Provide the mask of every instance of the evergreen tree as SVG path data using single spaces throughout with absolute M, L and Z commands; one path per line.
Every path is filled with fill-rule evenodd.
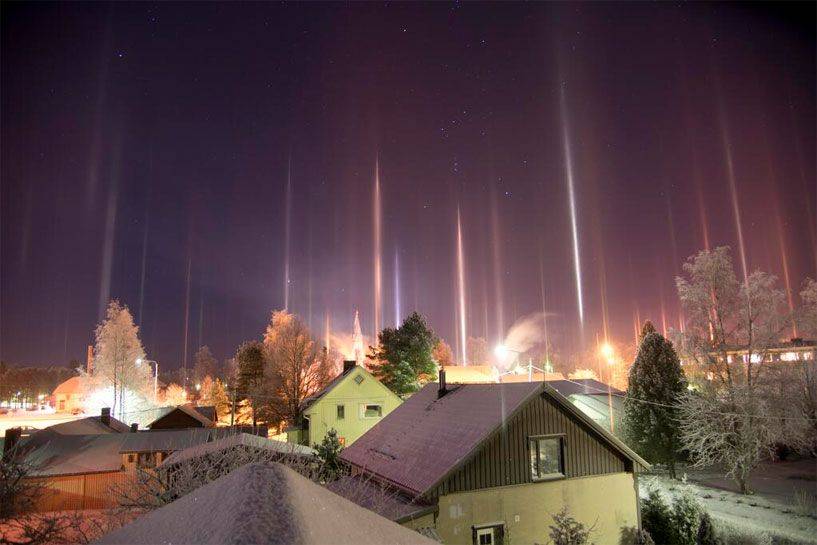
M 679 413 L 677 406 L 681 395 L 685 392 L 687 383 L 677 355 L 671 342 L 655 331 L 651 323 L 647 322 L 635 362 L 630 369 L 627 396 L 624 407 L 625 427 L 625 435 L 631 446 L 648 461 L 662 463 L 668 467 L 671 476 L 675 479 L 675 465 L 680 447 L 679 427 L 678 423 Z
M 328 430 L 321 443 L 314 445 L 320 464 L 320 479 L 325 482 L 335 480 L 341 473 L 343 466 L 340 458 L 340 454 L 343 448 L 339 440 L 335 429 L 332 428 Z
M 644 530 L 648 532 L 651 537 L 656 544 L 667 545 L 671 545 L 673 541 L 672 518 L 672 514 L 667 504 L 666 504 L 657 490 L 651 490 L 646 498 L 641 501 L 642 524 Z
M 677 545 L 696 545 L 696 541 L 701 518 L 702 508 L 695 498 L 688 493 L 683 493 L 675 499 L 671 516 L 671 523 L 674 536 L 672 544 Z
M 424 318 L 414 311 L 399 328 L 385 328 L 378 335 L 378 347 L 371 347 L 370 359 L 374 361 L 373 372 L 378 379 L 398 395 L 407 394 L 418 390 L 423 384 L 434 380 L 437 370 L 437 366 L 432 355 L 433 348 L 437 342 L 437 337 L 427 325 Z
M 256 412 L 258 408 L 259 402 L 255 396 L 261 386 L 264 375 L 264 365 L 265 361 L 264 348 L 263 344 L 258 341 L 246 341 L 239 347 L 235 357 L 238 369 L 236 384 L 236 399 L 250 399 L 250 403 L 253 411 L 253 424 L 256 424 Z
M 549 536 L 550 540 L 553 545 L 592 545 L 590 538 L 593 528 L 587 528 L 581 523 L 575 520 L 569 513 L 566 507 L 559 512 L 553 515 L 553 524 L 549 526 Z
M 207 345 L 200 347 L 194 357 L 194 362 L 193 377 L 195 383 L 202 383 L 206 377 L 216 377 L 217 361 Z

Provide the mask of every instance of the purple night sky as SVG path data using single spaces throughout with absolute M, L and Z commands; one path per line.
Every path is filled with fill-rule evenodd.
M 730 245 L 737 270 L 741 268 L 727 150 L 748 264 L 788 278 L 795 301 L 803 278 L 817 275 L 817 184 L 815 176 L 815 4 L 768 5 L 651 3 L 515 4 L 455 4 L 4 3 L 2 7 L 2 127 L 0 275 L 0 356 L 5 362 L 44 365 L 82 359 L 108 297 L 118 298 L 132 310 L 148 355 L 172 369 L 206 343 L 220 360 L 232 355 L 240 341 L 261 336 L 271 310 L 284 306 L 284 273 L 289 263 L 289 305 L 322 338 L 326 316 L 333 328 L 349 332 L 356 307 L 368 335 L 374 330 L 373 188 L 378 157 L 382 200 L 382 325 L 394 325 L 397 299 L 403 316 L 416 308 L 455 349 L 459 328 L 457 288 L 457 207 L 461 210 L 467 335 L 497 341 L 517 318 L 542 310 L 542 284 L 553 343 L 568 352 L 593 342 L 607 321 L 612 339 L 631 340 L 635 315 L 678 326 L 678 306 L 673 279 L 685 258 L 706 246 Z M 572 164 L 583 317 L 579 322 L 567 165 Z M 291 181 L 289 254 L 286 241 L 288 175 Z

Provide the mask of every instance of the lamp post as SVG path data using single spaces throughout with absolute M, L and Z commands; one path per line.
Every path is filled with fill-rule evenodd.
M 144 360 L 141 358 L 137 358 L 136 363 L 137 366 L 141 366 L 142 363 L 154 364 L 154 382 L 153 386 L 154 394 L 154 402 L 158 404 L 158 362 L 154 360 Z

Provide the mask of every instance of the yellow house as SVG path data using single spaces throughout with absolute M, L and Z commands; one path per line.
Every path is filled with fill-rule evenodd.
M 352 468 L 352 475 L 329 485 L 335 492 L 411 528 L 432 530 L 448 545 L 484 545 L 545 543 L 553 516 L 565 507 L 575 519 L 593 529 L 591 540 L 598 545 L 618 545 L 623 529 L 641 526 L 638 502 L 637 469 L 649 465 L 545 382 L 446 385 L 444 372 L 439 384 L 428 384 L 342 453 L 342 457 Z
M 329 429 L 335 429 L 342 445 L 349 446 L 402 403 L 401 398 L 391 391 L 364 368 L 356 365 L 354 361 L 347 361 L 341 374 L 320 392 L 305 400 L 302 411 L 303 423 L 300 428 L 292 428 L 288 430 L 288 441 L 313 446 L 321 443 Z

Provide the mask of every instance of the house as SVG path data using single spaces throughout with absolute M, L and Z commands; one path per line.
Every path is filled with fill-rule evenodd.
M 622 430 L 621 422 L 623 417 L 625 392 L 593 379 L 579 379 L 575 380 L 554 380 L 546 382 L 602 427 L 617 434 Z M 610 418 L 611 410 L 613 414 L 613 424 L 611 427 Z
M 204 406 L 200 407 L 188 404 L 171 407 L 163 407 L 156 410 L 155 419 L 145 426 L 152 430 L 182 429 L 193 428 L 201 428 L 214 427 L 216 420 L 216 411 L 214 406 Z
M 82 412 L 84 407 L 85 389 L 82 377 L 76 376 L 68 379 L 57 386 L 52 393 L 55 408 L 57 412 L 62 412 L 77 413 Z
M 431 545 L 435 542 L 338 496 L 281 464 L 250 464 L 233 471 L 103 537 L 97 544 L 146 545 L 160 543 L 230 544 L 249 543 L 257 545 L 290 544 L 309 545 L 342 544 L 369 545 Z
M 364 368 L 356 365 L 354 361 L 345 361 L 342 373 L 320 392 L 305 400 L 302 411 L 303 419 L 301 427 L 287 430 L 288 441 L 309 445 L 316 445 L 321 443 L 328 430 L 335 428 L 342 445 L 350 445 L 392 411 L 401 404 L 402 400 Z
M 49 426 L 47 429 L 59 434 L 66 435 L 85 435 L 119 433 L 126 433 L 130 431 L 130 427 L 126 424 L 115 418 L 111 417 L 110 408 L 105 407 L 101 409 L 101 416 L 86 417 Z
M 599 545 L 618 544 L 622 529 L 640 526 L 637 471 L 650 465 L 545 382 L 446 385 L 445 372 L 440 373 L 440 384 L 428 384 L 341 453 L 341 458 L 351 466 L 351 476 L 329 488 L 364 505 L 373 496 L 361 487 L 388 489 L 392 492 L 387 501 L 374 502 L 377 511 L 410 528 L 433 528 L 446 544 L 483 544 L 545 542 L 552 515 L 566 507 L 577 520 L 595 528 L 591 539 Z

